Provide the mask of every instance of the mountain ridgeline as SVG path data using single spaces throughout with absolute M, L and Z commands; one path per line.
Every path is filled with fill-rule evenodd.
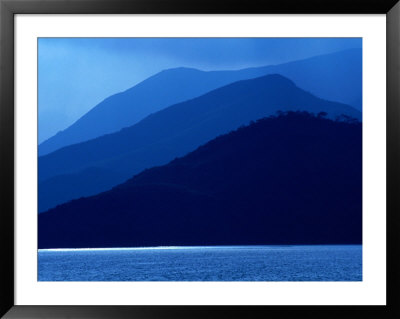
M 357 121 L 336 121 L 304 112 L 288 112 L 288 113 L 262 119 L 216 138 L 183 157 L 175 159 L 166 165 L 145 170 L 117 187 L 98 195 L 69 202 L 39 215 L 39 248 L 126 247 L 178 245 L 293 244 L 360 244 L 362 236 L 362 124 Z
M 73 199 L 93 195 L 121 183 L 144 169 L 165 164 L 177 157 L 183 156 L 219 135 L 227 133 L 252 121 L 274 114 L 278 111 L 305 111 L 316 114 L 326 112 L 329 118 L 334 119 L 343 115 L 360 120 L 361 113 L 350 106 L 320 99 L 296 86 L 292 81 L 280 75 L 275 74 L 248 80 L 239 81 L 217 89 L 194 99 L 170 106 L 147 117 L 138 123 L 126 129 L 85 142 L 66 147 L 45 156 L 39 157 L 39 211 L 41 212 Z M 98 171 L 96 178 L 92 179 L 93 169 Z
M 217 88 L 240 80 L 256 78 L 264 75 L 278 73 L 291 79 L 301 88 L 321 98 L 350 105 L 361 111 L 362 87 L 362 53 L 361 49 L 352 49 L 283 64 L 231 71 L 211 71 L 207 72 L 189 68 L 179 68 L 171 69 L 160 72 L 127 90 L 109 97 L 94 107 L 82 117 L 69 127 L 39 145 L 39 156 L 45 155 L 63 147 L 92 139 L 100 136 L 118 131 L 123 128 L 135 124 L 150 114 L 158 111 L 170 105 L 182 102 L 197 97 Z

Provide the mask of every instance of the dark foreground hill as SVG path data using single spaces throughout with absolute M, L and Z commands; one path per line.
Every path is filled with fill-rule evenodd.
M 270 75 L 258 78 L 236 82 L 208 93 L 202 96 L 167 108 L 149 116 L 135 125 L 113 134 L 106 135 L 90 141 L 69 146 L 39 158 L 39 213 L 60 204 L 84 196 L 91 196 L 116 186 L 144 169 L 165 164 L 175 158 L 186 154 L 219 135 L 227 133 L 254 120 L 274 114 L 278 111 L 299 110 L 311 112 L 316 114 L 322 111 L 326 112 L 328 117 L 335 118 L 342 113 L 361 120 L 361 113 L 348 105 L 326 101 L 318 98 L 296 86 L 292 81 L 280 75 Z M 98 175 L 93 179 L 93 171 Z
M 362 236 L 362 137 L 361 122 L 332 121 L 321 116 L 315 117 L 307 113 L 291 112 L 277 117 L 266 118 L 210 141 L 193 152 L 166 165 L 146 170 L 111 190 L 92 197 L 75 200 L 39 215 L 39 248 L 118 247 L 181 245 L 290 244 L 360 244 Z
M 170 105 L 182 102 L 197 97 L 217 88 L 240 80 L 256 78 L 268 74 L 279 73 L 291 79 L 301 88 L 323 99 L 339 102 L 353 106 L 361 111 L 362 83 L 362 49 L 352 49 L 277 65 L 229 71 L 204 71 L 188 68 L 179 68 L 171 69 L 160 72 L 127 90 L 109 97 L 94 107 L 71 126 L 40 144 L 39 149 L 39 155 L 45 155 L 63 147 L 95 138 L 105 134 L 113 133 L 125 127 L 133 125 L 150 114 L 158 111 Z

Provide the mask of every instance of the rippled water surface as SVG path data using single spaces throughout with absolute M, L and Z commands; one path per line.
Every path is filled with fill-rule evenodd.
M 38 250 L 38 277 L 39 281 L 362 281 L 362 245 L 342 245 L 332 246 L 322 245 L 320 246 L 241 246 L 171 247 L 103 249 L 55 250 Z

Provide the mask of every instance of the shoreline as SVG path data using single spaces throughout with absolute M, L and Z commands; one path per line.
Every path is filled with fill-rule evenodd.
M 120 247 L 98 248 L 60 248 L 38 249 L 38 253 L 43 252 L 67 252 L 90 251 L 127 251 L 134 250 L 132 251 L 151 250 L 183 250 L 206 249 L 226 249 L 249 248 L 259 248 L 266 247 L 264 248 L 291 247 L 308 247 L 312 246 L 314 247 L 319 246 L 323 247 L 332 246 L 362 246 L 362 244 L 291 244 L 283 245 L 277 244 L 275 245 L 235 245 L 195 246 L 161 246 L 139 247 Z

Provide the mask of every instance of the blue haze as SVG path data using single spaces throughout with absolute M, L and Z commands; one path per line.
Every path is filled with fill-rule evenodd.
M 362 245 L 348 245 L 344 246 L 239 246 L 159 248 L 100 250 L 72 250 L 68 251 L 44 250 L 38 252 L 39 264 L 38 281 L 362 281 Z
M 92 139 L 107 134 L 119 131 L 121 129 L 135 124 L 150 114 L 161 110 L 171 105 L 198 97 L 210 91 L 239 80 L 251 79 L 268 74 L 280 74 L 286 76 L 301 88 L 321 98 L 350 105 L 361 111 L 362 87 L 362 54 L 361 49 L 353 49 L 273 66 L 250 68 L 234 71 L 210 71 L 206 72 L 191 68 L 175 68 L 160 72 L 124 92 L 110 96 L 94 107 L 72 125 L 39 145 L 39 156 L 45 155 L 63 147 Z
M 264 39 L 256 38 L 215 39 L 205 38 L 197 39 L 157 38 L 153 39 L 97 38 L 40 38 L 38 42 L 39 84 L 39 143 L 66 128 L 104 99 L 112 94 L 123 91 L 151 76 L 165 69 L 180 67 L 190 67 L 205 70 L 237 69 L 283 63 L 352 48 L 361 48 L 363 41 L 359 38 L 277 38 Z

